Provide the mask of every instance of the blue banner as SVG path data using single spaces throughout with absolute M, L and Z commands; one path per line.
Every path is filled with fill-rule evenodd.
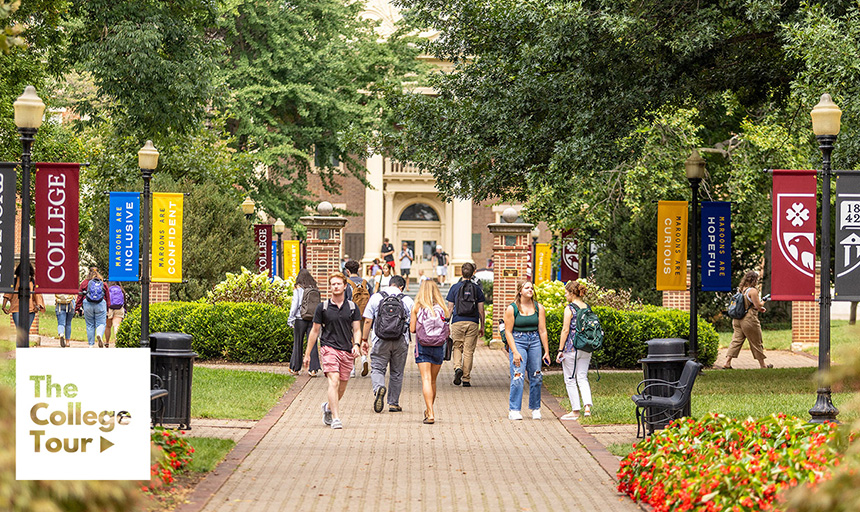
M 278 261 L 278 244 L 277 239 L 272 239 L 272 253 L 271 260 L 273 264 L 270 270 L 270 277 L 280 276 L 280 265 L 281 265 Z
M 701 290 L 706 291 L 732 291 L 731 274 L 731 202 L 701 202 Z
M 110 281 L 139 281 L 139 247 L 140 225 L 140 194 L 136 192 L 110 192 L 110 213 L 109 236 L 110 244 L 108 273 Z

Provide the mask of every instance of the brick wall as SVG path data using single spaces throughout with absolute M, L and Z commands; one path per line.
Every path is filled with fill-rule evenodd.
M 492 223 L 487 227 L 493 237 L 492 241 L 494 264 L 493 310 L 493 341 L 491 346 L 500 348 L 502 343 L 497 327 L 499 322 L 503 317 L 506 307 L 514 300 L 518 283 L 526 279 L 527 272 L 529 268 L 529 256 L 531 249 L 529 233 L 533 225 L 525 224 Z
M 662 300 L 662 306 L 688 312 L 690 311 L 690 294 L 689 290 L 691 281 L 691 267 L 689 261 L 687 263 L 687 269 L 686 284 L 687 290 L 679 291 L 663 291 Z
M 329 298 L 328 285 L 328 276 L 333 272 L 340 270 L 340 264 L 341 246 L 343 231 L 347 223 L 347 219 L 340 217 L 301 217 L 300 222 L 307 227 L 307 236 L 306 241 L 307 257 L 305 266 L 316 280 L 321 293 L 321 299 Z
M 810 344 L 817 344 L 819 340 L 820 322 L 820 307 L 817 301 L 792 301 L 792 350 L 801 350 Z M 816 263 L 815 286 L 815 297 L 820 297 L 820 263 Z
M 150 287 L 149 294 L 150 304 L 170 301 L 170 283 L 150 283 Z

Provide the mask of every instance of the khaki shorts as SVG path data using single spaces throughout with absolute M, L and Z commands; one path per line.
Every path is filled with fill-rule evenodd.
M 125 311 L 123 308 L 117 309 L 112 309 L 108 308 L 106 318 L 109 319 L 116 318 L 121 320 L 125 315 Z

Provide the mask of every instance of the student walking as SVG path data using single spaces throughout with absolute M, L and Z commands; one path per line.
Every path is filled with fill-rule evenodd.
M 320 303 L 320 293 L 316 281 L 307 269 L 301 269 L 297 275 L 294 287 L 292 303 L 288 319 L 288 325 L 293 328 L 293 347 L 289 367 L 290 374 L 296 376 L 301 374 L 305 340 L 309 333 L 313 324 L 313 318 L 317 307 Z M 316 377 L 321 368 L 317 346 L 312 346 L 308 375 L 311 377 Z
M 81 283 L 76 303 L 76 311 L 81 312 L 85 320 L 89 347 L 94 348 L 96 341 L 100 348 L 104 347 L 103 337 L 106 325 L 107 305 L 106 298 L 109 292 L 102 276 L 95 266 L 91 268 L 87 276 Z
M 388 395 L 389 412 L 402 412 L 399 402 L 403 379 L 403 374 L 408 353 L 409 339 L 408 331 L 410 314 L 414 304 L 411 298 L 402 294 L 405 282 L 402 276 L 392 276 L 390 282 L 390 286 L 384 288 L 370 298 L 364 313 L 365 322 L 362 332 L 361 342 L 362 352 L 368 352 L 368 337 L 372 334 L 372 347 L 370 351 L 370 366 L 371 380 L 374 397 L 373 410 L 378 413 L 382 412 L 387 391 Z M 390 368 L 390 375 L 387 389 L 385 379 L 386 373 Z
M 318 305 L 314 314 L 313 323 L 303 361 L 305 367 L 309 368 L 311 360 L 311 353 L 317 341 L 320 340 L 320 356 L 323 371 L 328 381 L 327 402 L 322 403 L 323 421 L 333 429 L 343 429 L 343 424 L 340 415 L 339 405 L 347 387 L 355 359 L 360 353 L 360 317 L 357 306 L 345 297 L 346 278 L 340 271 L 329 275 L 329 290 L 331 297 Z
M 738 291 L 743 293 L 745 305 L 748 309 L 742 319 L 732 319 L 733 333 L 732 340 L 728 350 L 726 362 L 723 369 L 732 369 L 731 360 L 738 356 L 745 340 L 749 340 L 750 348 L 753 356 L 759 363 L 761 368 L 773 368 L 772 364 L 765 364 L 766 357 L 764 353 L 761 326 L 757 313 L 766 311 L 758 291 L 755 287 L 758 283 L 759 277 L 756 271 L 748 271 L 738 285 Z
M 125 315 L 125 300 L 126 298 L 124 290 L 120 283 L 116 282 L 108 286 L 108 292 L 107 296 L 108 302 L 108 307 L 106 317 L 105 344 L 106 348 L 110 346 L 110 342 L 112 331 L 115 340 L 120 325 Z
M 560 420 L 577 420 L 580 416 L 580 392 L 584 406 L 584 416 L 591 416 L 592 400 L 590 386 L 587 375 L 592 353 L 584 350 L 576 350 L 574 346 L 574 339 L 577 333 L 576 326 L 577 311 L 588 306 L 582 299 L 586 292 L 586 286 L 577 281 L 568 281 L 565 285 L 568 307 L 565 308 L 559 345 L 560 349 L 557 355 L 556 361 L 562 364 L 563 374 L 565 384 L 572 411 L 562 416 Z
M 448 259 L 448 255 L 443 249 L 441 245 L 436 245 L 436 251 L 432 254 L 432 259 L 435 263 L 436 269 L 436 274 L 440 285 L 444 285 L 447 275 Z
M 55 312 L 57 320 L 59 342 L 61 348 L 67 347 L 71 338 L 71 331 L 72 321 L 75 311 L 75 295 L 71 294 L 55 294 Z
M 481 286 L 474 281 L 475 264 L 468 262 L 463 264 L 461 270 L 462 276 L 461 280 L 453 285 L 447 295 L 448 309 L 452 315 L 451 336 L 453 340 L 452 360 L 454 367 L 454 375 L 453 384 L 471 387 L 471 373 L 474 355 L 479 335 L 484 331 L 484 303 L 486 299 Z
M 2 310 L 6 315 L 11 312 L 14 324 L 20 328 L 19 317 L 19 291 L 21 271 L 20 262 L 14 271 L 13 292 L 4 294 Z M 44 303 L 41 294 L 35 293 L 34 267 L 30 263 L 29 268 L 30 293 L 29 304 L 29 311 L 26 330 L 29 331 L 34 321 L 36 313 L 45 309 Z
M 360 263 L 357 261 L 348 261 L 345 266 L 344 273 L 348 277 L 347 286 L 345 292 L 347 299 L 353 301 L 357 307 L 360 315 L 364 313 L 372 292 L 369 284 L 359 275 Z M 361 356 L 361 376 L 367 376 L 369 371 L 369 364 L 366 353 Z M 350 377 L 355 377 L 358 364 L 357 359 Z M 360 321 L 362 330 L 365 322 L 363 315 Z
M 534 289 L 530 280 L 518 283 L 515 301 L 507 307 L 504 314 L 505 334 L 509 349 L 510 375 L 509 420 L 522 420 L 521 408 L 525 377 L 529 382 L 529 408 L 532 412 L 532 418 L 536 420 L 542 419 L 540 410 L 542 378 L 541 363 L 550 364 L 546 327 L 545 308 L 534 300 Z
M 408 291 L 408 285 L 411 268 L 414 257 L 413 251 L 408 246 L 407 242 L 403 242 L 400 254 L 400 274 L 404 277 L 406 284 L 405 291 Z
M 446 343 L 449 334 L 448 313 L 437 285 L 432 281 L 426 280 L 421 283 L 410 317 L 410 332 L 416 333 L 415 359 L 421 376 L 423 397 L 426 405 L 423 423 L 428 424 L 435 424 L 435 411 L 434 406 L 437 389 L 436 381 L 445 355 Z

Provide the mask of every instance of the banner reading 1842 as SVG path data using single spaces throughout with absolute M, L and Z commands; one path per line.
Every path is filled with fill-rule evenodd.
M 837 177 L 836 200 L 837 221 L 836 226 L 836 246 L 835 289 L 834 300 L 843 301 L 860 301 L 860 173 L 854 174 L 844 174 Z
M 701 215 L 701 287 L 702 291 L 732 291 L 731 274 L 731 202 L 702 202 Z
M 183 202 L 184 193 L 153 193 L 152 248 L 152 261 L 151 282 L 160 282 L 177 283 L 182 282 L 182 236 Z
M 656 289 L 662 291 L 673 290 L 682 291 L 687 289 L 687 269 L 688 201 L 658 201 L 658 212 L 657 270 Z
M 14 284 L 15 252 L 16 204 L 16 181 L 17 177 L 16 170 L 18 163 L 0 163 L 0 290 L 11 292 Z
M 109 280 L 116 281 L 139 281 L 139 242 L 140 194 L 136 192 L 111 192 L 109 203 L 110 207 L 109 234 L 110 245 L 109 250 L 109 264 L 108 268 Z

